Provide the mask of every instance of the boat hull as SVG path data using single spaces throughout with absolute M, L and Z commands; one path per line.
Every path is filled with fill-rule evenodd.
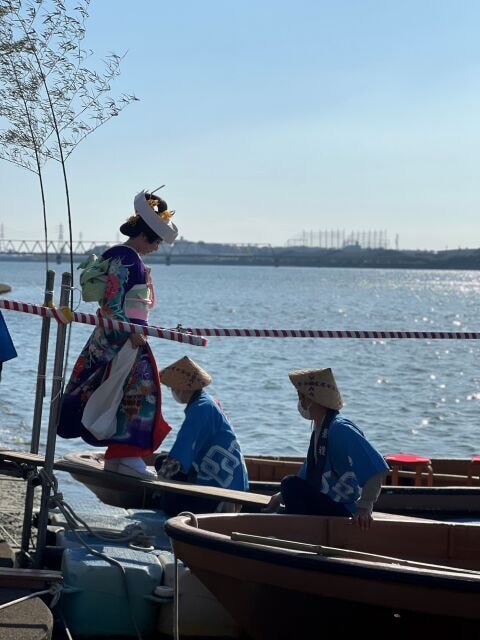
M 405 485 L 394 487 L 388 484 L 383 487 L 375 508 L 379 511 L 440 519 L 463 518 L 467 519 L 480 518 L 480 485 L 466 485 L 467 476 L 459 472 L 467 470 L 467 460 L 435 460 L 435 466 L 443 471 L 436 476 L 438 483 L 434 487 Z M 134 479 L 103 471 L 103 454 L 96 452 L 80 452 L 66 455 L 60 463 L 62 470 L 68 471 L 76 480 L 84 484 L 105 504 L 127 508 L 152 508 L 156 488 L 145 483 L 138 483 Z M 286 458 L 247 456 L 246 459 L 252 492 L 271 494 L 279 489 L 279 479 L 290 473 L 296 473 L 301 465 L 301 458 Z M 403 481 L 411 482 L 413 476 L 406 475 Z M 450 485 L 446 485 L 446 478 L 450 478 Z M 255 511 L 255 507 L 249 507 L 249 511 Z M 451 470 L 453 474 L 447 474 L 446 470 Z M 465 484 L 454 484 L 461 481 Z
M 395 552 L 395 558 L 418 558 L 429 562 L 448 561 L 448 545 L 455 543 L 457 551 L 451 559 L 461 569 L 473 566 L 480 569 L 477 546 L 480 539 L 480 528 L 473 525 L 448 525 L 437 523 L 394 521 L 377 521 L 369 532 L 361 532 L 345 519 L 279 515 L 239 514 L 235 516 L 197 516 L 198 528 L 187 517 L 180 516 L 167 521 L 166 530 L 171 539 L 176 554 L 220 601 L 249 636 L 256 639 L 313 637 L 307 633 L 322 621 L 322 628 L 354 630 L 362 620 L 377 624 L 381 619 L 393 626 L 431 629 L 432 622 L 460 630 L 475 630 L 479 621 L 480 572 L 470 574 L 406 566 L 377 561 L 366 561 L 356 558 L 326 557 L 294 550 L 232 540 L 229 536 L 233 531 L 278 536 L 285 540 L 335 541 L 342 547 L 357 543 L 358 549 L 378 553 Z M 461 528 L 450 531 L 449 526 Z

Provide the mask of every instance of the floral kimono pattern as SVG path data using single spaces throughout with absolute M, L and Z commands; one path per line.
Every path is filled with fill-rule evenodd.
M 57 430 L 58 435 L 64 438 L 80 437 L 86 442 L 94 446 L 109 446 L 105 457 L 145 456 L 156 450 L 171 429 L 161 415 L 161 390 L 157 366 L 149 344 L 140 347 L 130 373 L 125 381 L 123 397 L 117 412 L 117 429 L 115 435 L 106 440 L 97 440 L 82 424 L 83 411 L 89 398 L 108 376 L 112 360 L 129 338 L 130 333 L 96 327 L 79 355 L 64 393 Z M 147 325 L 148 311 L 154 301 L 153 286 L 148 269 L 135 251 L 128 246 L 120 245 L 106 251 L 101 258 L 109 260 L 103 295 L 99 302 L 98 314 L 116 320 Z

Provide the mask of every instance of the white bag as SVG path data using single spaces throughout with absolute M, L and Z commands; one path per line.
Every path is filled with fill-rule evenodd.
M 96 439 L 101 440 L 111 437 L 116 433 L 117 423 L 116 415 L 123 396 L 123 387 L 135 361 L 138 352 L 137 348 L 132 347 L 131 341 L 127 340 L 116 356 L 112 360 L 109 376 L 91 395 L 85 406 L 82 417 L 82 425 L 94 435 Z

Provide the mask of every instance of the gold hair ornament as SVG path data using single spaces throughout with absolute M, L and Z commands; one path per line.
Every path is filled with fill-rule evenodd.
M 174 214 L 176 210 L 167 210 L 160 212 L 155 209 L 156 206 L 158 206 L 159 200 L 155 198 L 151 198 L 147 200 L 148 204 L 162 220 L 168 223 L 168 222 Z

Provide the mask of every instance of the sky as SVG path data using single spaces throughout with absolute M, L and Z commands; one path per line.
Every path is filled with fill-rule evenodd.
M 167 185 L 162 191 L 182 237 L 190 241 L 286 244 L 304 233 L 338 230 L 353 233 L 383 231 L 392 249 L 480 248 L 480 3 L 475 0 L 189 0 L 178 2 L 159 0 L 92 0 L 84 45 L 92 49 L 98 62 L 111 51 L 123 55 L 121 74 L 112 84 L 112 94 L 133 93 L 140 99 L 86 138 L 68 159 L 67 168 L 72 206 L 73 240 L 119 240 L 118 228 L 133 211 L 133 197 L 138 191 Z M 43 223 L 37 176 L 0 160 L 1 207 L 0 222 L 5 239 L 43 239 Z M 52 163 L 46 167 L 49 239 L 58 239 L 61 227 L 66 236 L 68 223 L 60 167 Z

